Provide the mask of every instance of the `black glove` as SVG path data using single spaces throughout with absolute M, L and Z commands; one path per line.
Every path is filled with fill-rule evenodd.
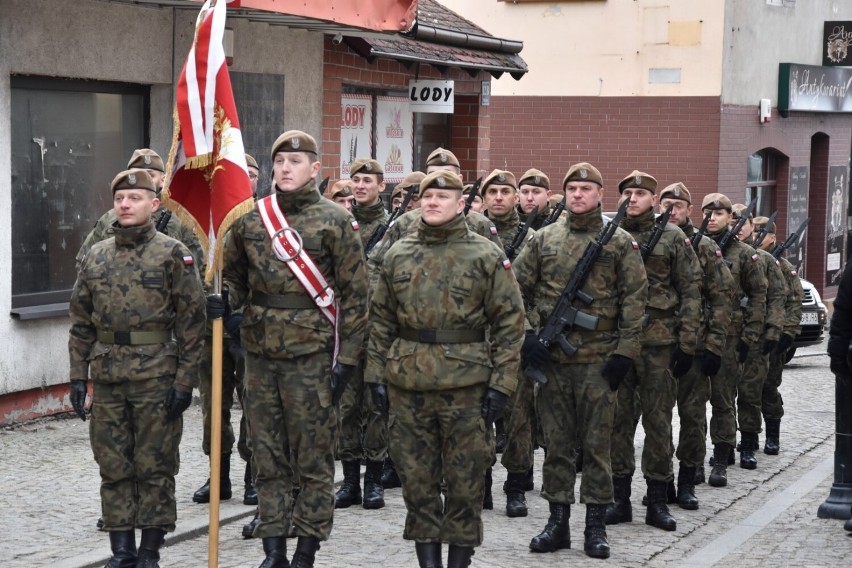
M 615 392 L 629 372 L 633 364 L 633 360 L 622 355 L 614 354 L 608 358 L 601 371 L 601 375 L 609 381 L 610 389 Z
M 208 320 L 223 318 L 230 313 L 230 311 L 221 294 L 208 294 L 206 300 L 206 312 Z
M 775 351 L 776 351 L 777 347 L 779 343 L 777 340 L 766 340 L 763 346 L 762 351 L 763 355 L 767 355 Z
M 332 371 L 331 381 L 332 395 L 332 403 L 337 406 L 348 384 L 356 372 L 358 367 L 337 362 Z
M 224 318 L 223 325 L 224 329 L 231 338 L 232 342 L 241 347 L 240 325 L 243 318 L 242 313 L 232 313 Z
M 165 400 L 166 418 L 166 422 L 172 422 L 182 415 L 185 410 L 190 406 L 192 399 L 192 393 L 179 390 L 174 387 L 170 387 Z
M 738 342 L 736 349 L 737 353 L 737 362 L 741 364 L 747 360 L 750 348 L 748 344 L 744 340 L 740 339 Z
M 701 371 L 705 376 L 710 377 L 716 376 L 721 368 L 722 362 L 721 356 L 709 351 L 705 351 L 702 357 Z
M 369 388 L 373 404 L 381 413 L 384 417 L 388 417 L 389 407 L 387 388 L 384 384 L 370 383 Z
M 87 380 L 71 380 L 71 388 L 69 397 L 72 406 L 77 415 L 84 421 L 86 421 L 85 404 L 87 393 Z
M 785 353 L 792 346 L 795 338 L 789 334 L 785 333 L 781 335 L 775 351 L 776 354 Z
M 505 394 L 492 388 L 488 388 L 483 399 L 481 410 L 482 416 L 489 427 L 498 419 L 502 416 L 508 403 L 508 396 Z
M 548 350 L 538 339 L 537 333 L 528 332 L 525 337 L 521 351 L 522 367 L 526 368 L 529 366 L 539 369 L 551 361 L 551 356 Z
M 679 378 L 685 375 L 691 368 L 694 356 L 683 352 L 679 346 L 675 348 L 672 354 L 670 362 L 670 368 L 674 378 Z

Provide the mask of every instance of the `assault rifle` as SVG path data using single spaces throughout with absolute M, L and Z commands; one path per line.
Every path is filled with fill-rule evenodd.
M 769 229 L 774 222 L 777 217 L 778 213 L 776 210 L 769 218 L 766 224 L 759 232 L 755 237 L 752 245 L 754 249 L 758 249 L 763 241 L 769 233 Z
M 587 306 L 592 304 L 594 298 L 582 290 L 597 258 L 604 247 L 611 239 L 625 215 L 629 200 L 625 200 L 619 208 L 617 213 L 610 223 L 603 228 L 595 241 L 588 244 L 576 265 L 560 297 L 536 339 L 547 349 L 557 342 L 565 354 L 570 356 L 576 353 L 578 348 L 567 340 L 565 333 L 571 330 L 581 320 L 583 324 L 582 328 L 593 329 L 597 326 L 598 317 L 581 312 L 573 305 L 577 300 Z M 543 384 L 548 381 L 542 371 L 529 365 L 524 370 L 524 376 Z
M 318 192 L 322 195 L 324 194 L 329 183 L 330 179 L 330 177 L 325 177 L 320 183 L 318 187 Z
M 757 204 L 757 200 L 752 200 L 748 207 L 744 210 L 736 224 L 719 240 L 718 245 L 722 252 L 724 254 L 731 241 L 736 238 L 738 234 L 751 215 L 752 215 Z
M 479 192 L 480 187 L 483 179 L 482 176 L 475 181 L 467 198 L 463 211 L 463 215 L 466 217 L 474 201 Z
M 535 221 L 538 216 L 539 207 L 535 205 L 535 208 L 529 213 L 525 222 L 521 225 L 520 225 L 512 242 L 508 245 L 504 247 L 504 252 L 510 261 L 514 259 L 519 249 L 527 235 L 531 226 Z
M 165 231 L 172 215 L 172 210 L 166 209 L 156 224 L 155 228 L 158 232 L 165 233 Z
M 652 251 L 659 241 L 665 229 L 672 212 L 673 205 L 669 205 L 663 213 L 656 219 L 653 231 L 647 243 L 640 246 L 640 252 L 643 262 Z
M 694 251 L 697 253 L 701 239 L 706 233 L 707 228 L 710 220 L 712 216 L 712 210 L 708 210 L 705 214 L 704 218 L 700 227 L 697 232 L 694 233 L 691 240 L 691 245 Z
M 386 232 L 390 227 L 406 210 L 415 192 L 419 190 L 419 186 L 415 184 L 406 189 L 406 193 L 400 206 L 394 209 L 386 221 L 379 226 L 370 238 L 365 247 L 365 256 L 369 253 L 374 246 L 383 238 Z
M 799 241 L 809 222 L 809 218 L 806 218 L 800 225 L 797 230 L 790 234 L 782 244 L 776 247 L 772 254 L 777 261 L 785 251 L 794 246 Z
M 543 228 L 553 223 L 558 220 L 565 208 L 567 203 L 567 192 L 562 200 L 557 204 L 545 220 L 541 224 L 540 228 Z

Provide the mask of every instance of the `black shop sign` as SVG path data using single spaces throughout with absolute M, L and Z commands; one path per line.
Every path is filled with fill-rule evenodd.
M 847 68 L 815 66 L 789 63 L 780 63 L 779 68 L 778 109 L 783 117 L 789 111 L 852 113 L 852 69 Z

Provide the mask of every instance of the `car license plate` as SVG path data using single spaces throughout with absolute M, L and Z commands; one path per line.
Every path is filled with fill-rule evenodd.
M 802 313 L 800 325 L 818 325 L 819 321 L 818 318 L 818 313 L 814 312 L 805 312 Z

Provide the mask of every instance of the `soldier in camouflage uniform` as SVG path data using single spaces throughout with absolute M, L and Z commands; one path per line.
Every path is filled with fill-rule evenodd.
M 698 242 L 696 253 L 702 270 L 702 308 L 698 343 L 694 360 L 688 372 L 677 380 L 677 404 L 680 427 L 676 455 L 679 462 L 676 497 L 680 508 L 691 510 L 698 509 L 699 505 L 694 486 L 698 468 L 702 468 L 706 453 L 706 411 L 710 396 L 710 378 L 719 372 L 730 318 L 730 302 L 733 279 L 729 270 L 722 259 L 722 254 L 715 242 L 703 235 Z M 669 223 L 679 227 L 690 240 L 694 239 L 696 231 L 690 219 L 693 209 L 690 192 L 683 183 L 677 182 L 666 187 L 660 193 L 660 210 L 672 207 Z
M 516 178 L 512 172 L 495 169 L 484 179 L 480 188 L 486 217 L 494 224 L 504 248 L 513 241 L 520 225 L 520 217 L 516 206 L 518 202 L 518 194 Z
M 190 228 L 180 223 L 176 217 L 165 207 L 158 207 L 152 215 L 154 224 L 161 232 L 184 243 L 190 250 L 197 264 L 199 274 L 204 274 L 205 260 L 203 250 L 198 239 Z M 147 148 L 135 150 L 128 163 L 127 169 L 136 168 L 145 169 L 154 182 L 158 199 L 164 183 L 164 168 L 163 161 L 157 153 Z M 115 209 L 111 209 L 101 216 L 85 239 L 75 258 L 78 269 L 83 258 L 94 244 L 113 236 L 117 220 Z
M 336 203 L 348 211 L 352 212 L 352 203 L 354 200 L 354 196 L 351 189 L 351 181 L 343 179 L 336 182 L 328 189 L 324 197 Z
M 790 292 L 779 263 L 767 250 L 757 249 L 768 285 L 766 295 L 764 328 L 759 343 L 750 352 L 737 386 L 737 416 L 741 435 L 740 452 L 740 466 L 746 469 L 756 469 L 757 461 L 754 453 L 758 448 L 758 437 L 762 426 L 761 404 L 763 389 L 769 366 L 769 356 L 777 349 L 786 317 L 786 303 Z M 753 245 L 754 217 L 749 217 L 738 234 L 738 239 L 745 244 Z M 746 209 L 746 205 L 734 204 L 732 224 L 738 220 Z
M 287 567 L 285 536 L 289 525 L 294 471 L 299 473 L 301 488 L 292 516 L 298 543 L 291 567 L 312 566 L 320 541 L 328 539 L 332 528 L 334 501 L 334 454 L 337 426 L 335 407 L 348 381 L 355 375 L 362 348 L 367 312 L 367 276 L 357 224 L 349 213 L 319 195 L 316 180 L 320 167 L 315 139 L 302 131 L 286 131 L 275 141 L 271 151 L 276 192 L 232 225 L 225 248 L 224 282 L 229 286 L 231 309 L 245 308 L 240 329 L 241 342 L 246 352 L 246 408 L 250 430 L 260 517 L 254 536 L 262 538 L 266 557 L 261 568 Z M 275 199 L 292 231 L 325 280 L 336 299 L 336 327 L 320 309 L 293 272 L 300 264 L 286 262 L 287 255 L 277 256 L 259 208 L 274 204 Z
M 632 507 L 630 501 L 632 475 L 635 471 L 634 440 L 636 426 L 633 403 L 638 393 L 645 437 L 642 455 L 642 471 L 647 483 L 647 499 L 646 524 L 668 531 L 676 530 L 676 522 L 667 507 L 667 484 L 673 481 L 672 462 L 672 417 L 677 398 L 677 380 L 688 372 L 692 365 L 697 346 L 701 309 L 701 267 L 688 239 L 677 226 L 667 223 L 662 229 L 659 240 L 646 254 L 644 262 L 649 288 L 641 341 L 641 355 L 634 362 L 635 367 L 618 390 L 618 401 L 611 449 L 615 502 L 607 511 L 607 524 L 632 521 Z M 634 171 L 618 184 L 623 200 L 628 200 L 627 216 L 622 225 L 641 246 L 644 254 L 657 225 L 654 212 L 657 201 L 657 180 L 647 173 Z
M 484 472 L 494 459 L 493 421 L 501 412 L 515 388 L 523 333 L 523 302 L 508 260 L 499 248 L 469 230 L 461 213 L 464 207 L 461 179 L 453 172 L 439 171 L 428 175 L 421 183 L 421 219 L 416 232 L 401 239 L 386 253 L 371 304 L 371 326 L 365 381 L 372 385 L 377 407 L 387 401 L 390 409 L 390 450 L 401 478 L 407 511 L 404 538 L 415 541 L 420 567 L 441 567 L 441 544 L 449 543 L 448 568 L 468 567 L 474 548 L 483 542 L 483 526 L 481 518 Z M 447 496 L 442 506 L 440 487 L 442 477 L 447 481 Z
M 558 348 L 548 351 L 538 340 L 536 333 L 546 322 L 588 244 L 597 238 L 603 227 L 601 205 L 604 188 L 600 172 L 589 163 L 578 163 L 569 168 L 562 184 L 568 195 L 568 215 L 538 232 L 520 253 L 514 267 L 525 300 L 530 331 L 526 337 L 522 353 L 524 365 L 540 369 L 549 381 L 537 387 L 536 406 L 547 451 L 543 467 L 543 497 L 550 503 L 550 517 L 543 531 L 530 542 L 530 549 L 537 552 L 550 552 L 570 547 L 569 518 L 576 476 L 574 448 L 578 436 L 583 445 L 585 462 L 579 497 L 586 507 L 585 553 L 592 557 L 607 558 L 610 552 L 605 527 L 605 511 L 613 496 L 610 444 L 618 389 L 640 354 L 639 338 L 648 290 L 648 282 L 637 245 L 625 230 L 618 228 L 595 262 L 583 290 L 593 298 L 592 304 L 575 306 L 587 315 L 599 318 L 595 324 L 577 322 L 565 337 L 579 350 L 570 357 Z
M 706 195 L 702 203 L 702 214 L 711 213 L 706 235 L 720 245 L 724 259 L 730 270 L 734 285 L 732 289 L 730 310 L 731 318 L 727 333 L 721 369 L 711 380 L 711 406 L 710 437 L 715 449 L 710 461 L 713 468 L 708 480 L 711 486 L 722 487 L 727 485 L 727 465 L 733 462 L 733 454 L 736 438 L 736 417 L 734 403 L 742 368 L 751 350 L 763 348 L 760 342 L 766 310 L 766 292 L 768 285 L 758 254 L 751 247 L 732 237 L 724 248 L 720 243 L 729 232 L 729 224 L 733 215 L 733 208 L 729 198 L 718 192 Z M 746 306 L 741 308 L 742 297 L 748 297 Z
M 119 226 L 114 228 L 113 237 L 98 243 L 83 257 L 70 302 L 71 325 L 69 347 L 72 406 L 83 420 L 88 378 L 93 381 L 91 444 L 100 472 L 104 530 L 109 531 L 113 555 L 108 568 L 158 567 L 159 551 L 166 533 L 174 530 L 176 520 L 175 479 L 179 466 L 179 446 L 182 430 L 181 413 L 190 405 L 197 380 L 205 322 L 204 297 L 193 257 L 183 244 L 156 231 L 150 216 L 160 203 L 155 196 L 155 183 L 145 170 L 133 169 L 118 173 L 111 185 Z M 138 557 L 134 529 L 142 529 Z
M 789 291 L 785 304 L 785 315 L 783 331 L 776 350 L 769 354 L 769 365 L 762 393 L 761 409 L 766 427 L 766 439 L 763 452 L 769 455 L 778 455 L 780 448 L 780 421 L 784 414 L 783 400 L 778 390 L 782 380 L 782 373 L 785 362 L 786 351 L 791 347 L 796 337 L 801 331 L 801 318 L 804 293 L 796 268 L 782 256 L 779 260 Z M 765 217 L 758 217 L 754 219 L 756 229 L 767 229 L 768 233 L 760 245 L 763 250 L 772 253 L 777 245 L 776 238 L 776 227 L 774 222 L 766 228 L 769 219 Z
M 538 205 L 537 217 L 531 228 L 537 230 L 547 218 L 551 211 L 550 199 L 553 194 L 550 188 L 549 177 L 538 169 L 532 168 L 524 173 L 518 181 L 519 195 L 518 211 L 522 222 L 526 221 L 527 215 Z

